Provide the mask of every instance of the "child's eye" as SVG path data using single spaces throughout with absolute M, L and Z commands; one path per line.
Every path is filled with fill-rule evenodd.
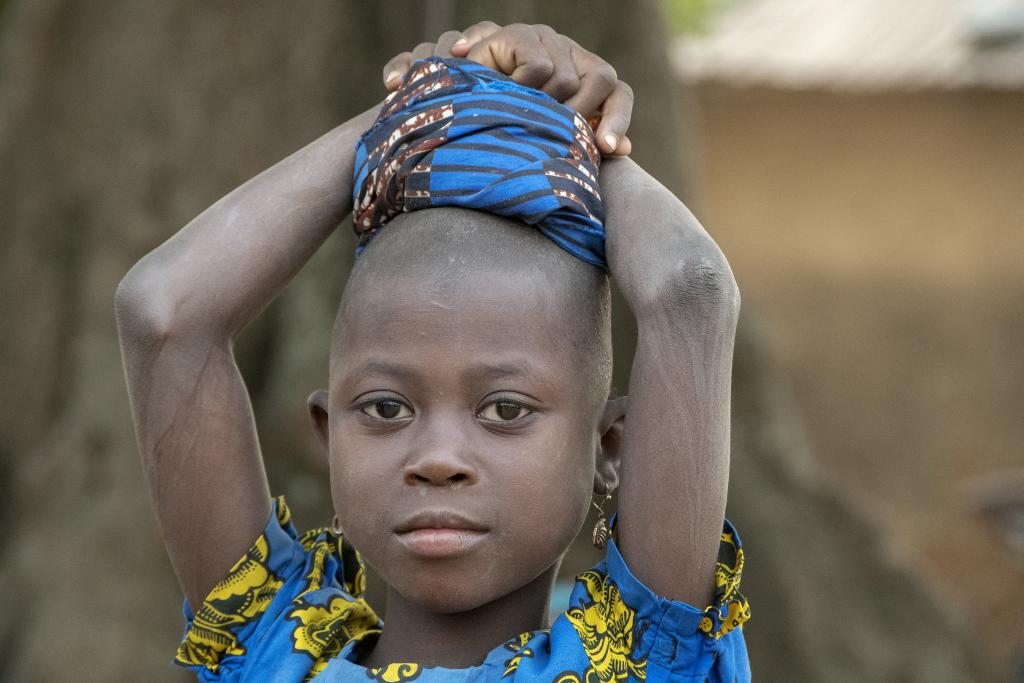
M 412 416 L 411 410 L 403 403 L 397 400 L 391 399 L 380 399 L 368 402 L 360 406 L 360 410 L 365 414 L 374 418 L 386 420 L 391 420 L 407 418 Z
M 506 422 L 516 420 L 526 416 L 532 412 L 528 407 L 516 401 L 508 399 L 500 399 L 487 404 L 477 415 L 483 419 L 495 422 Z

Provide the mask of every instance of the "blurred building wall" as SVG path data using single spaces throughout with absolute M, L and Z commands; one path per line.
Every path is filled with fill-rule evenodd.
M 997 537 L 970 509 L 963 483 L 973 475 L 1024 463 L 1024 134 L 1024 90 L 944 89 L 847 92 L 704 82 L 695 91 L 700 117 L 698 192 L 699 214 L 730 258 L 747 305 L 760 312 L 791 381 L 816 457 L 847 497 L 883 528 L 889 555 L 927 581 L 928 589 L 1003 668 L 1024 642 L 1024 574 Z

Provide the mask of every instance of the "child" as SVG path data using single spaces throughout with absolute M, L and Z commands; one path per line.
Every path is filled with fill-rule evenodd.
M 729 681 L 750 679 L 741 627 L 750 613 L 738 589 L 743 557 L 736 534 L 723 519 L 728 472 L 730 368 L 739 297 L 727 263 L 711 239 L 672 195 L 625 157 L 632 95 L 607 64 L 547 27 L 484 23 L 397 57 L 385 69 L 389 100 L 332 131 L 227 195 L 133 268 L 117 289 L 117 317 L 137 434 L 165 543 L 186 597 L 187 632 L 176 659 L 206 681 L 497 681 Z M 332 341 L 329 389 L 310 396 L 311 419 L 329 454 L 334 526 L 297 536 L 283 499 L 271 499 L 246 390 L 232 356 L 232 340 L 278 293 L 353 207 L 361 252 L 345 290 Z M 550 626 L 544 617 L 561 557 L 584 523 L 593 493 L 605 501 L 617 489 L 620 521 L 600 519 L 592 537 L 607 559 L 578 577 L 570 604 Z M 628 399 L 608 399 L 611 365 L 607 267 L 640 326 Z M 364 556 L 388 585 L 386 627 L 363 599 Z M 583 114 L 601 113 L 596 142 L 583 118 L 555 99 Z M 616 158 L 606 160 L 595 183 L 600 152 Z

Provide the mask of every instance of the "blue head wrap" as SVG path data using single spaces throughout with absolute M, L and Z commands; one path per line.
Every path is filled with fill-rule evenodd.
M 433 57 L 415 63 L 398 90 L 390 95 L 372 128 L 361 137 L 356 150 L 354 181 L 354 223 L 361 251 L 378 229 L 398 213 L 439 206 L 456 206 L 494 213 L 533 225 L 557 244 L 584 261 L 605 269 L 604 212 L 597 181 L 600 156 L 590 124 L 580 115 L 540 91 L 520 85 L 498 72 L 466 59 Z

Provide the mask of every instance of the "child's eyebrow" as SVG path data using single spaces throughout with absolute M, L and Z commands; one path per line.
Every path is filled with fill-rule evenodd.
M 501 379 L 509 377 L 537 377 L 541 374 L 533 364 L 520 360 L 510 360 L 494 363 L 482 362 L 470 366 L 464 370 L 463 375 L 468 378 L 485 379 Z M 411 365 L 384 360 L 374 359 L 357 366 L 348 376 L 357 377 L 368 375 L 384 375 L 412 382 L 423 379 L 423 372 Z
M 470 369 L 468 374 L 478 375 L 484 378 L 491 379 L 500 379 L 513 376 L 531 376 L 536 374 L 531 366 L 525 362 L 509 362 L 493 364 L 483 363 L 477 365 Z
M 376 360 L 370 360 L 355 369 L 350 376 L 355 377 L 374 374 L 392 376 L 400 379 L 411 380 L 417 379 L 419 374 L 415 369 L 410 366 L 405 365 L 388 361 Z

